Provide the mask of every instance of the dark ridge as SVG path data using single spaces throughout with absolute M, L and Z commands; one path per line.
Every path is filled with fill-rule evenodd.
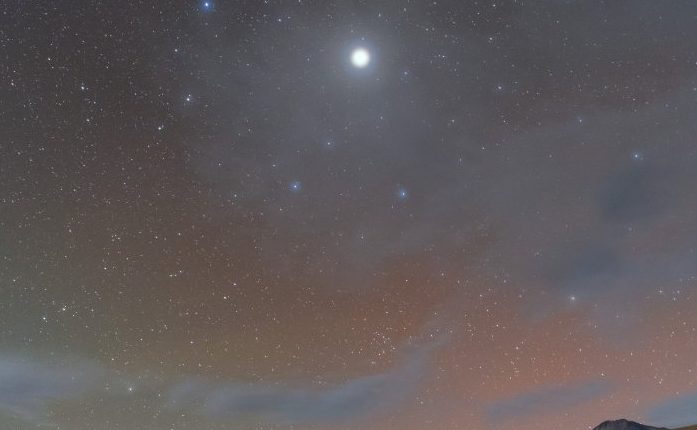
M 605 421 L 593 429 L 596 430 L 669 430 L 662 427 L 657 427 L 647 426 L 631 421 L 624 419 L 617 420 Z

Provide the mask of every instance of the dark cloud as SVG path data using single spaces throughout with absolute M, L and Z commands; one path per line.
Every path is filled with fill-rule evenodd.
M 516 396 L 498 401 L 488 407 L 488 417 L 493 424 L 514 419 L 525 419 L 536 415 L 564 410 L 592 400 L 596 400 L 610 393 L 614 388 L 607 380 L 595 380 L 588 382 L 584 382 L 566 386 L 537 388 L 531 391 L 523 393 Z
M 601 187 L 598 199 L 598 205 L 605 220 L 612 222 L 620 222 L 627 223 L 659 215 L 664 209 L 669 207 L 668 194 L 660 188 L 661 184 L 667 182 L 656 169 L 638 159 L 634 159 L 635 163 L 608 178 Z M 638 153 L 633 157 L 642 157 Z
M 615 276 L 619 272 L 621 261 L 617 251 L 611 248 L 611 244 L 604 241 L 597 240 L 576 245 L 572 244 L 567 244 L 556 253 L 553 261 L 550 265 L 551 279 L 561 285 L 565 285 L 588 281 L 596 282 L 604 278 Z
M 690 137 L 697 131 L 692 96 L 681 91 L 663 95 L 662 102 L 631 111 L 609 109 L 582 116 L 582 121 L 572 118 L 512 136 L 509 147 L 521 149 L 510 160 L 495 160 L 509 168 L 496 170 L 485 185 L 482 200 L 491 230 L 497 233 L 489 251 L 496 270 L 505 270 L 513 281 L 506 284 L 541 290 L 546 293 L 546 302 L 529 303 L 530 315 L 548 315 L 571 305 L 569 296 L 578 298 L 574 306 L 585 303 L 594 305 L 589 318 L 604 320 L 610 325 L 623 325 L 641 312 L 641 304 L 626 297 L 644 296 L 660 289 L 681 288 L 679 280 L 694 277 L 697 258 L 693 250 L 697 232 L 693 224 L 685 222 L 696 209 L 697 195 L 692 185 L 697 181 L 697 171 L 691 167 L 692 142 Z

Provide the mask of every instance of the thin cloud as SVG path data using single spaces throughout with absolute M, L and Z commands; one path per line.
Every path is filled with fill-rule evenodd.
M 437 340 L 432 343 L 409 351 L 397 367 L 387 372 L 353 379 L 329 389 L 320 390 L 307 388 L 280 388 L 275 386 L 259 384 L 223 383 L 210 383 L 199 380 L 187 380 L 174 387 L 170 394 L 170 405 L 177 410 L 188 410 L 212 420 L 221 421 L 250 418 L 287 425 L 300 424 L 322 424 L 358 420 L 363 419 L 397 405 L 408 398 L 419 383 L 421 376 L 425 374 L 433 352 L 443 341 Z
M 179 382 L 137 378 L 138 384 L 131 384 L 128 377 L 109 370 L 95 362 L 75 359 L 53 363 L 0 354 L 0 417 L 10 416 L 21 420 L 28 425 L 63 426 L 59 418 L 51 416 L 52 407 L 59 407 L 63 410 L 88 406 L 98 396 L 102 402 L 119 408 L 144 403 L 164 412 L 153 420 L 163 425 L 183 413 L 216 422 L 232 424 L 247 420 L 256 420 L 284 425 L 303 424 L 329 424 L 358 421 L 398 406 L 413 394 L 427 373 L 434 353 L 446 341 L 443 336 L 417 346 L 404 348 L 398 365 L 384 372 L 355 378 L 326 389 L 313 389 L 303 385 L 284 387 L 279 385 L 251 384 L 233 380 L 221 382 L 192 377 Z M 165 393 L 162 398 L 151 393 Z M 105 385 L 113 388 L 105 391 Z
M 571 408 L 606 395 L 612 391 L 612 385 L 607 380 L 594 380 L 589 382 L 585 382 L 567 386 L 538 388 L 497 402 L 488 407 L 488 416 L 491 422 L 498 423 L 514 419 L 527 418 L 532 416 Z
M 0 356 L 0 412 L 21 418 L 30 422 L 43 421 L 46 408 L 52 403 L 76 398 L 91 390 L 102 372 L 99 368 L 89 363 L 77 363 L 70 365 L 53 365 L 12 356 Z
M 674 397 L 664 401 L 651 408 L 647 414 L 647 417 L 650 422 L 663 426 L 674 427 L 693 424 L 697 423 L 697 391 Z

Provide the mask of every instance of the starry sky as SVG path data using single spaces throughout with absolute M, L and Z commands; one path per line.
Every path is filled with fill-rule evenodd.
M 127 430 L 368 430 L 589 428 L 609 418 L 625 417 L 667 427 L 697 422 L 697 21 L 697 3 L 690 1 L 307 1 L 106 1 L 100 0 L 24 2 L 11 0 L 0 3 L 0 429 Z

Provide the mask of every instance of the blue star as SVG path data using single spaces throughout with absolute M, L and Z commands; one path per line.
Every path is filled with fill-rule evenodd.
M 302 189 L 302 183 L 299 181 L 293 181 L 288 185 L 289 190 L 296 193 L 301 191 Z
M 397 191 L 397 196 L 399 200 L 406 200 L 409 196 L 408 190 L 406 188 L 400 187 Z

